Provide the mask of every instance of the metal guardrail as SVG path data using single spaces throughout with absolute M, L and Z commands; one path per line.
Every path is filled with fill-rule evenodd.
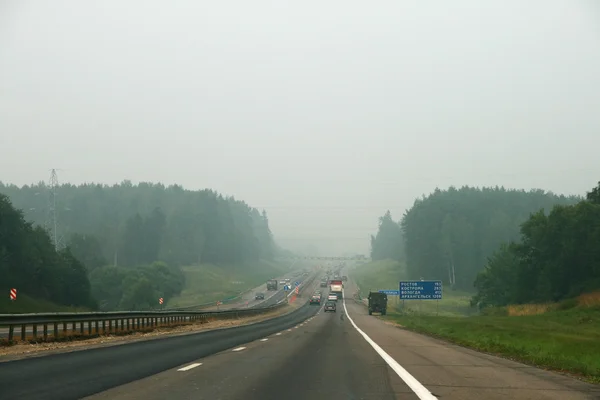
M 14 341 L 16 334 L 22 341 L 42 339 L 46 342 L 49 337 L 56 339 L 60 337 L 126 333 L 147 330 L 165 326 L 173 326 L 191 323 L 205 323 L 211 320 L 235 319 L 240 317 L 264 314 L 288 304 L 289 295 L 273 305 L 265 307 L 234 309 L 219 311 L 211 311 L 176 309 L 157 311 L 84 312 L 33 313 L 27 314 L 0 314 L 0 328 L 8 328 L 7 338 L 9 342 Z M 299 287 L 300 293 L 313 282 L 317 275 L 313 274 L 307 280 L 303 281 Z
M 310 275 L 308 279 L 302 282 L 301 283 L 299 287 L 298 285 L 299 291 L 298 297 L 306 287 L 309 287 L 316 278 L 318 276 L 318 272 L 317 274 L 313 273 L 314 274 Z M 295 290 L 291 290 L 286 296 L 288 300 L 291 296 L 295 294 Z
M 152 311 L 138 312 L 134 311 L 116 312 L 60 313 L 14 314 L 0 314 L 0 328 L 8 328 L 8 341 L 12 342 L 15 337 L 15 331 L 19 333 L 21 342 L 31 338 L 35 340 L 39 338 L 38 331 L 41 326 L 43 339 L 48 340 L 50 326 L 53 339 L 73 335 L 85 335 L 130 332 L 151 329 L 163 326 L 171 326 L 192 323 L 202 323 L 217 319 L 233 319 L 245 316 L 260 315 L 278 308 L 286 304 L 285 300 L 269 307 L 216 311 Z

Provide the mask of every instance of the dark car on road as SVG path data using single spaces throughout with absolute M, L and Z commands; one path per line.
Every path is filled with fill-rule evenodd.
M 310 305 L 317 304 L 315 305 L 320 305 L 321 303 L 321 296 L 315 295 L 313 295 L 310 300 Z
M 260 293 L 260 292 L 255 294 L 255 300 L 264 300 L 265 298 L 265 297 L 264 293 Z
M 332 312 L 336 312 L 336 303 L 333 301 L 327 301 L 324 307 L 324 311 L 326 312 L 330 311 Z

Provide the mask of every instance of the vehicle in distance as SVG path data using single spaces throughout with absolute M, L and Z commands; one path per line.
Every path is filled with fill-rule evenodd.
M 310 300 L 310 305 L 317 304 L 315 305 L 320 305 L 321 303 L 321 297 L 317 295 L 313 295 Z
M 327 287 L 327 279 L 322 279 L 320 283 L 320 287 Z
M 277 290 L 278 286 L 278 282 L 276 279 L 272 279 L 267 281 L 267 290 Z
M 342 299 L 343 283 L 341 279 L 339 280 L 332 280 L 330 283 L 330 294 L 336 294 L 338 299 Z
M 338 299 L 336 294 L 329 294 L 327 300 L 330 301 L 337 301 Z
M 344 281 L 344 282 L 348 280 L 347 276 L 343 275 L 345 276 L 342 276 L 342 281 Z
M 324 310 L 325 312 L 332 311 L 332 312 L 336 312 L 336 303 L 333 301 L 328 301 L 325 303 Z
M 260 292 L 257 292 L 255 295 L 255 300 L 264 300 L 265 298 L 265 297 L 264 293 Z
M 387 296 L 385 293 L 375 292 L 369 292 L 368 299 L 368 312 L 370 316 L 374 312 L 378 312 L 382 315 L 386 315 L 387 303 Z

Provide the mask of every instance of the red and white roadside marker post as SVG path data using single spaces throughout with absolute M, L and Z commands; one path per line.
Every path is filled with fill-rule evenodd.
M 16 301 L 17 297 L 17 289 L 15 288 L 11 288 L 10 291 L 10 300 L 12 301 Z
M 164 301 L 162 297 L 160 298 L 159 299 L 159 303 L 161 310 L 162 308 L 162 306 Z

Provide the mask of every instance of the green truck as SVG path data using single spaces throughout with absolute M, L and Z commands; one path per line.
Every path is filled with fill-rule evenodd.
M 387 294 L 378 292 L 369 292 L 368 299 L 368 311 L 370 316 L 374 312 L 378 312 L 382 315 L 386 315 L 387 305 Z

